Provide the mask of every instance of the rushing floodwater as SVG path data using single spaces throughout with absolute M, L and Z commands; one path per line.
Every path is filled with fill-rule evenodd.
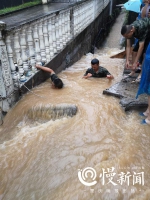
M 51 88 L 50 80 L 33 89 L 33 92 L 43 97 L 41 98 L 30 93 L 26 94 L 6 116 L 3 126 L 0 127 L 1 134 L 0 155 L 0 199 L 7 200 L 132 200 L 150 200 L 150 157 L 149 153 L 150 149 L 150 126 L 140 124 L 140 118 L 136 112 L 125 113 L 119 104 L 119 99 L 101 94 L 104 90 L 121 79 L 124 65 L 124 60 L 118 59 L 109 59 L 110 53 L 117 51 L 114 49 L 107 49 L 103 52 L 99 51 L 93 56 L 101 60 L 101 65 L 107 68 L 116 78 L 111 81 L 105 78 L 99 79 L 93 78 L 86 80 L 81 78 L 89 66 L 93 55 L 89 53 L 71 67 L 59 74 L 59 77 L 63 79 L 65 86 L 62 90 L 55 90 Z M 54 121 L 49 119 L 46 112 L 42 114 L 43 121 L 36 118 L 41 112 L 35 108 L 35 119 L 29 120 L 27 116 L 28 110 L 34 107 L 62 104 L 62 103 L 75 104 L 78 108 L 77 114 L 73 117 L 64 117 Z M 91 187 L 85 186 L 78 180 L 78 169 L 83 169 L 88 167 L 94 168 L 97 174 L 96 179 L 97 183 Z M 90 177 L 91 173 L 87 173 L 88 177 L 85 181 L 89 183 L 93 182 Z M 122 180 L 124 181 L 121 186 L 120 177 L 121 172 L 123 172 Z

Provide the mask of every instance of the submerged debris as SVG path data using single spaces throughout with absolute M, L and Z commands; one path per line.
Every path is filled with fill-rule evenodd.
M 35 121 L 40 120 L 44 121 L 60 119 L 60 118 L 70 116 L 68 117 L 73 117 L 77 112 L 77 107 L 76 105 L 64 104 L 60 104 L 58 105 L 44 105 L 32 107 L 27 113 L 27 117 Z

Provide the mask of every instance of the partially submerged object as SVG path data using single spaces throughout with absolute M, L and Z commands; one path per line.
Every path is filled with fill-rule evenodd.
M 123 108 L 126 111 L 133 110 L 139 110 L 144 109 L 146 108 L 148 104 L 147 103 L 147 95 L 141 95 L 137 100 L 136 97 L 135 99 L 139 84 L 140 83 L 136 83 L 132 84 L 131 82 L 131 78 L 129 79 L 130 78 L 126 79 L 125 79 L 126 81 L 123 79 L 119 82 L 114 85 L 113 85 L 109 88 L 103 91 L 103 94 L 105 94 L 113 96 L 120 98 L 120 103 Z
M 54 120 L 59 119 L 65 117 L 73 117 L 77 112 L 77 106 L 73 104 L 61 104 L 55 105 L 47 104 L 49 105 L 45 105 L 35 106 L 28 110 L 30 111 L 27 112 L 27 116 L 30 120 L 39 121 L 43 121 Z
M 111 56 L 110 58 L 125 58 L 126 53 L 125 50 L 123 51 Z

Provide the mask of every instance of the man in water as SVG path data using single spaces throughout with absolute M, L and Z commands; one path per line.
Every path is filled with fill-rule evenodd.
M 52 86 L 55 88 L 61 89 L 63 87 L 63 83 L 61 79 L 59 78 L 58 77 L 53 70 L 47 67 L 42 66 L 38 65 L 36 65 L 36 68 L 40 69 L 46 72 L 50 73 L 51 80 L 52 82 Z
M 84 78 L 86 79 L 92 77 L 102 78 L 105 77 L 109 79 L 113 79 L 114 78 L 106 68 L 99 66 L 99 60 L 95 58 L 91 61 L 91 68 L 88 68 L 86 72 L 83 77 Z

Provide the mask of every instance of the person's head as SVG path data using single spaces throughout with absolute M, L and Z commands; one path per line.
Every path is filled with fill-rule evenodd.
M 53 83 L 55 88 L 61 89 L 63 87 L 63 83 L 61 79 L 58 78 L 54 80 Z
M 97 71 L 99 67 L 99 60 L 95 58 L 93 60 L 92 58 L 91 65 L 94 71 Z
M 122 25 L 121 33 L 124 37 L 128 39 L 132 38 L 134 31 L 134 27 L 131 25 L 124 25 L 123 27 Z

